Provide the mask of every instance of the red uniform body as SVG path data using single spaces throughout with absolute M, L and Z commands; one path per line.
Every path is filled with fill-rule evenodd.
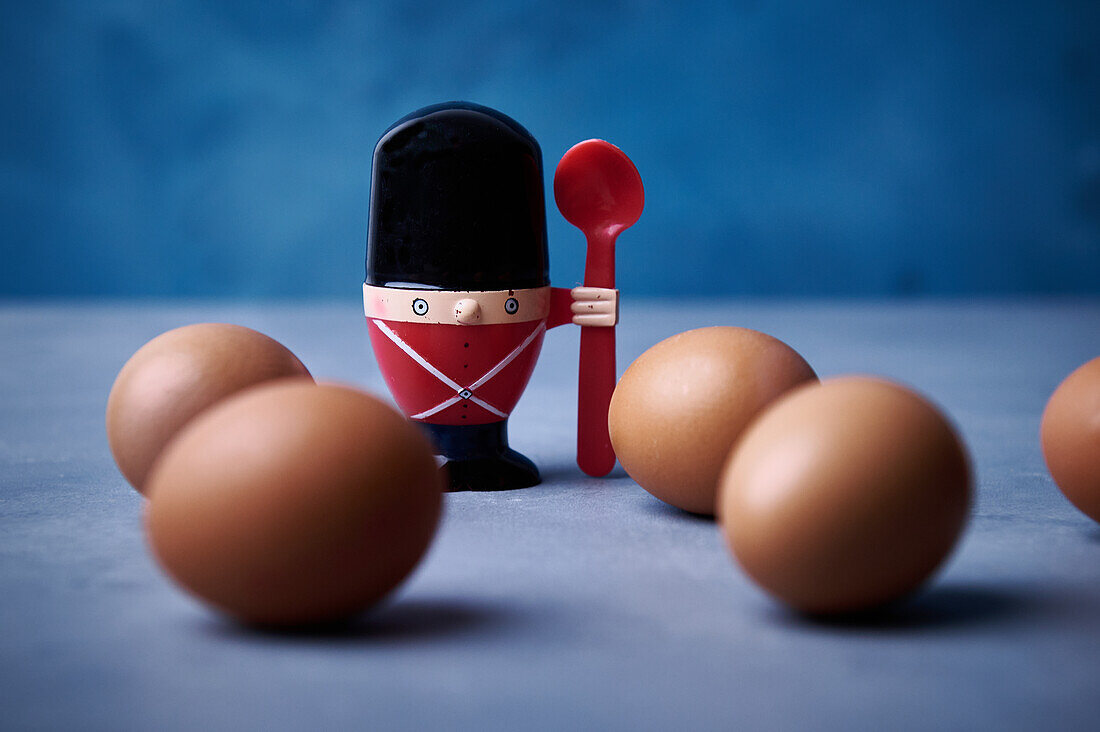
M 527 385 L 539 355 L 546 330 L 569 321 L 570 290 L 552 287 L 549 315 L 538 320 L 477 325 L 401 321 L 367 317 L 372 347 L 387 385 L 400 407 L 410 419 L 439 425 L 475 425 L 502 421 L 511 413 Z
M 397 403 L 410 418 L 436 424 L 483 424 L 502 420 L 512 411 L 528 382 L 540 352 L 545 330 L 545 321 L 472 326 L 384 321 L 369 321 L 371 342 L 381 370 Z M 454 383 L 448 384 L 430 371 L 403 349 L 382 329 L 386 327 L 425 361 Z M 497 373 L 480 385 L 474 385 L 527 340 L 529 344 Z M 431 412 L 449 401 L 450 405 Z

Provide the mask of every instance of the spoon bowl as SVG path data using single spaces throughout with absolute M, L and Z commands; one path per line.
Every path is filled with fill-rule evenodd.
M 644 190 L 640 175 L 631 160 L 617 147 L 603 140 L 587 140 L 572 147 L 563 157 L 556 170 L 554 182 L 555 201 L 564 218 L 587 235 L 591 233 L 602 232 L 612 237 L 634 224 L 639 218 L 644 207 Z

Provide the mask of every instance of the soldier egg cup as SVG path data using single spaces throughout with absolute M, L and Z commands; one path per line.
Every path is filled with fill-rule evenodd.
M 601 288 L 562 289 L 550 287 L 541 150 L 532 136 L 515 121 L 494 110 L 469 103 L 448 103 L 420 109 L 393 124 L 377 142 L 373 160 L 370 213 L 363 301 L 372 346 L 388 388 L 407 417 L 427 430 L 444 462 L 451 490 L 497 490 L 532 486 L 540 482 L 537 466 L 507 445 L 507 421 L 534 370 L 546 330 L 570 322 L 593 326 L 613 325 L 617 319 L 617 293 Z

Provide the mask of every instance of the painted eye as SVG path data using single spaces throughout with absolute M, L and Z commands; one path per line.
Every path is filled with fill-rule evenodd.
M 413 301 L 412 307 L 414 314 L 422 316 L 428 312 L 429 307 L 427 301 L 421 298 L 418 298 Z
M 506 313 L 511 314 L 515 314 L 519 308 L 519 304 L 517 299 L 513 297 L 507 299 L 504 306 Z

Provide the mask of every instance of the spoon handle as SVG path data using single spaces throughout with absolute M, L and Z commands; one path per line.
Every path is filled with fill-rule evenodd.
M 578 396 L 577 464 L 589 476 L 598 477 L 606 475 L 613 469 L 616 459 L 610 439 L 608 427 L 608 411 L 615 384 L 615 333 L 613 327 L 583 326 L 580 335 L 580 367 Z
M 577 463 L 581 470 L 592 477 L 606 476 L 614 467 L 616 459 L 609 435 L 608 416 L 610 401 L 615 387 L 616 365 L 615 327 L 581 326 L 580 340 L 578 400 Z M 615 234 L 608 232 L 593 232 L 588 238 L 584 285 L 592 287 L 615 287 Z

